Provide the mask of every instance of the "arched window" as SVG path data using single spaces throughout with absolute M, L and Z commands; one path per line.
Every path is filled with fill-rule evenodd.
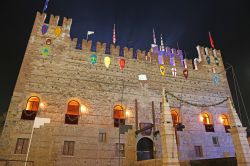
M 175 125 L 179 123 L 179 116 L 177 112 L 173 110 L 171 112 L 173 124 Z
M 37 112 L 39 108 L 40 99 L 38 97 L 34 96 L 31 97 L 27 100 L 26 109 L 22 111 L 22 114 L 21 119 L 28 120 L 34 120 L 36 116 Z
M 214 132 L 214 127 L 212 123 L 210 115 L 207 113 L 202 113 L 201 118 L 203 119 L 201 119 L 205 127 L 206 132 Z
M 125 125 L 125 113 L 123 108 L 124 107 L 120 105 L 116 105 L 115 107 L 114 105 L 113 113 L 114 123 L 114 127 L 119 127 L 119 124 Z
M 76 100 L 73 100 L 69 101 L 67 108 L 67 113 L 65 115 L 65 123 L 68 124 L 78 124 L 79 114 L 80 110 L 80 106 L 79 102 L 75 101 Z
M 226 132 L 229 133 L 230 126 L 228 116 L 224 114 L 223 113 L 220 117 L 221 122 L 224 126 Z
M 203 124 L 211 124 L 211 121 L 209 115 L 207 113 L 203 113 L 202 116 L 203 120 Z

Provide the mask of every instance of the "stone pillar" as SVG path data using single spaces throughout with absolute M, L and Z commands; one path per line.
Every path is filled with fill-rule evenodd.
M 237 162 L 238 166 L 250 166 L 250 149 L 247 138 L 246 127 L 242 127 L 242 124 L 237 114 L 235 109 L 232 104 L 230 97 L 227 102 L 228 112 L 229 110 L 230 123 L 231 127 L 230 131 L 235 149 Z
M 161 125 L 160 129 L 160 133 L 162 148 L 162 166 L 178 166 L 180 165 L 178 157 L 178 151 L 176 141 L 175 129 L 173 126 L 172 118 L 170 110 L 170 107 L 165 95 L 165 90 L 163 87 L 163 94 L 162 108 L 160 118 Z

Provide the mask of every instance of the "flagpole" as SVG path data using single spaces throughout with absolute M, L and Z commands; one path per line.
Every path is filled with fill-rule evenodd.
M 28 147 L 27 152 L 26 158 L 25 161 L 25 166 L 27 166 L 27 162 L 29 155 L 30 148 L 33 135 L 34 129 L 35 121 L 34 119 L 34 124 L 33 124 L 30 138 Z

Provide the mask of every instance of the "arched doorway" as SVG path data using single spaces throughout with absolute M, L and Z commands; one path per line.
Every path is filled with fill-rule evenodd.
M 139 161 L 144 160 L 153 159 L 153 141 L 150 139 L 146 137 L 145 137 L 143 138 L 142 138 L 138 141 L 137 146 L 137 160 Z

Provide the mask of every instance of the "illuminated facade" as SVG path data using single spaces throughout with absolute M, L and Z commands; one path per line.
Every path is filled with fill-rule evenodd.
M 108 165 L 117 166 L 120 158 L 120 163 L 124 165 L 136 165 L 136 160 L 155 159 L 160 163 L 165 148 L 162 144 L 161 134 L 163 121 L 162 114 L 169 104 L 171 120 L 166 113 L 167 124 L 170 123 L 176 137 L 167 138 L 167 142 L 176 144 L 178 151 L 178 158 L 180 162 L 201 159 L 232 157 L 236 156 L 230 133 L 230 120 L 226 103 L 227 96 L 231 96 L 225 73 L 220 51 L 197 46 L 199 56 L 195 59 L 193 70 L 192 60 L 184 59 L 181 50 L 171 49 L 167 47 L 162 52 L 156 46 L 148 52 L 137 50 L 135 59 L 132 48 L 123 48 L 123 56 L 120 56 L 120 46 L 111 45 L 109 51 L 106 44 L 98 41 L 93 52 L 92 42 L 83 40 L 81 48 L 76 49 L 77 39 L 70 39 L 70 29 L 72 20 L 64 18 L 62 26 L 58 25 L 59 17 L 50 16 L 49 24 L 43 23 L 47 15 L 38 13 L 36 18 L 17 81 L 9 108 L 5 126 L 0 143 L 0 156 L 5 159 L 34 161 L 35 165 Z M 32 130 L 34 122 L 36 117 L 49 118 L 50 122 Z M 119 142 L 119 125 L 133 125 L 131 129 L 120 135 Z M 165 106 L 162 100 L 165 95 L 167 100 Z M 139 131 L 145 127 L 149 129 Z M 164 94 L 161 93 L 164 87 Z

